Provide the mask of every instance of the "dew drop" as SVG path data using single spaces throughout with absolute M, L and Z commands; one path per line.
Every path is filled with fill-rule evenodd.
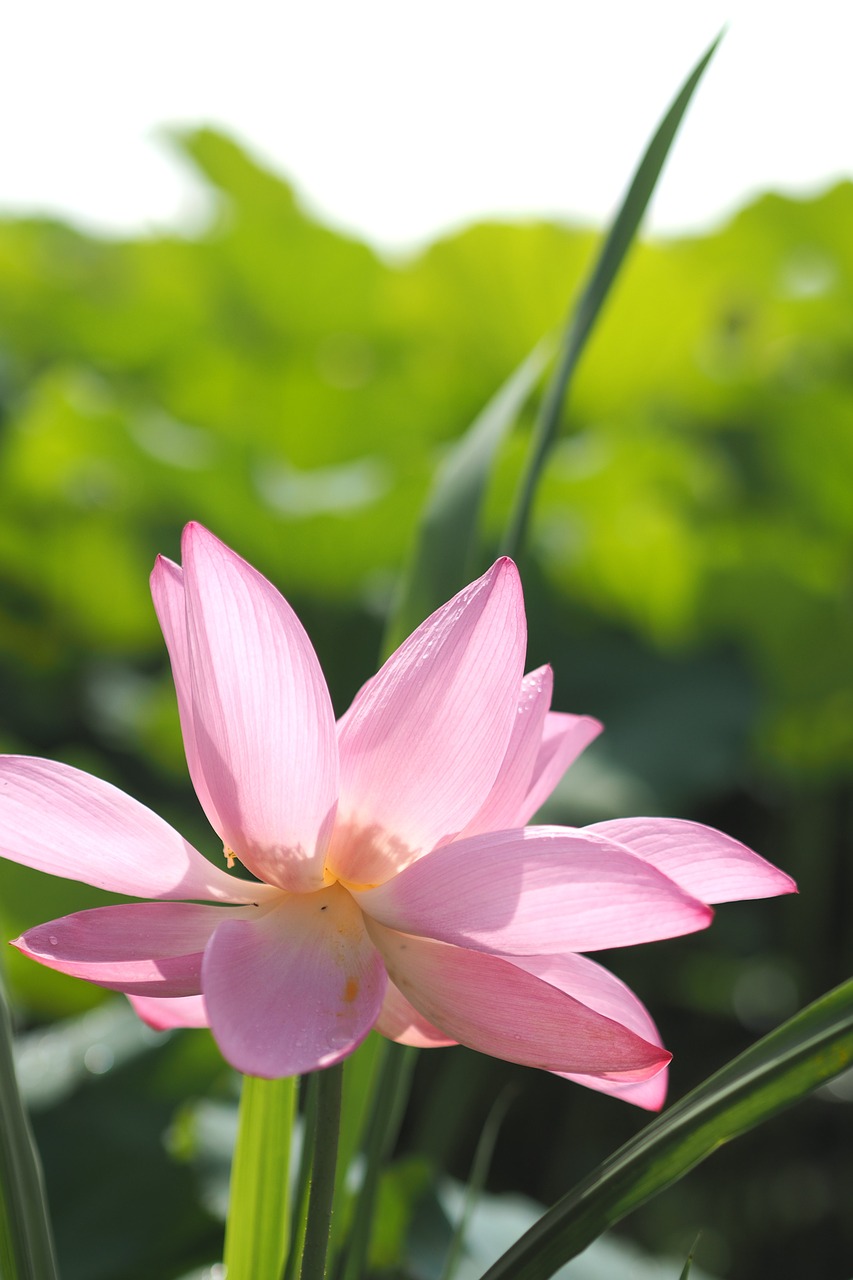
M 56 935 L 49 935 L 49 942 L 52 947 L 58 945 L 58 939 Z

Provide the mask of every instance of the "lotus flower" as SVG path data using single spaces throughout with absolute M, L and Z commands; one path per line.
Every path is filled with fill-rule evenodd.
M 337 725 L 317 657 L 296 615 L 270 582 L 203 528 L 191 523 L 182 541 L 183 567 L 159 557 L 152 575 L 152 594 L 171 659 L 189 771 L 199 801 L 223 845 L 225 865 L 211 863 L 154 813 L 107 783 L 63 764 L 23 757 L 0 758 L 0 849 L 6 857 L 47 872 L 152 901 L 92 908 L 28 930 L 14 945 L 44 965 L 129 994 L 141 1016 L 157 1027 L 208 1024 L 225 1058 L 242 1072 L 272 1078 L 329 1066 L 352 1052 L 372 1028 L 408 1045 L 463 1044 L 504 1059 L 546 1069 L 652 1109 L 662 1105 L 669 1057 L 646 1009 L 620 981 L 580 953 L 681 935 L 710 924 L 709 902 L 790 893 L 793 881 L 733 839 L 693 823 L 662 819 L 612 821 L 581 829 L 526 825 L 574 759 L 601 729 L 596 720 L 549 711 L 553 678 L 547 666 L 523 677 L 526 631 L 521 585 L 514 563 L 504 558 L 425 621 L 363 687 Z M 237 859 L 254 878 L 228 873 Z

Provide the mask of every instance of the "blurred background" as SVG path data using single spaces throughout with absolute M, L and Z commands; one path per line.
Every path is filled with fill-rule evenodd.
M 156 552 L 177 557 L 181 525 L 200 519 L 285 591 L 313 637 L 340 712 L 375 665 L 382 629 L 430 481 L 447 448 L 539 338 L 560 325 L 640 150 L 676 87 L 726 17 L 718 6 L 644 6 L 645 24 L 605 3 L 599 27 L 563 4 L 485 12 L 476 5 L 410 22 L 373 4 L 359 20 L 335 3 L 296 16 L 248 3 L 227 22 L 189 3 L 168 21 L 156 3 L 133 17 L 91 2 L 65 15 L 43 3 L 18 16 L 4 135 L 0 267 L 0 749 L 61 758 L 117 783 L 171 820 L 203 851 L 219 856 L 187 780 L 170 677 L 146 582 Z M 722 906 L 710 933 L 603 957 L 649 1004 L 674 1055 L 673 1098 L 849 972 L 853 734 L 853 185 L 849 180 L 849 81 L 836 74 L 842 6 L 816 7 L 809 32 L 768 25 L 763 6 L 743 6 L 701 88 L 656 200 L 650 232 L 635 249 L 581 366 L 522 560 L 531 636 L 528 665 L 554 664 L 557 709 L 598 715 L 607 730 L 569 774 L 546 815 L 571 824 L 636 813 L 678 814 L 725 828 L 798 878 L 799 899 Z M 22 1076 L 42 1146 L 65 1280 L 178 1278 L 220 1256 L 222 1189 L 236 1089 L 205 1033 L 149 1036 L 113 997 L 3 953 L 21 1035 Z M 722 1153 L 619 1227 L 619 1234 L 682 1261 L 700 1228 L 699 1264 L 718 1277 L 851 1277 L 851 1083 L 842 1080 Z M 550 1202 L 643 1125 L 642 1114 L 612 1100 L 460 1050 L 422 1054 L 400 1152 L 410 1189 L 425 1191 L 436 1168 L 464 1178 L 488 1107 L 507 1081 L 517 1087 L 488 1184 Z M 0 862 L 0 935 L 106 900 L 104 895 Z M 528 419 L 505 448 L 489 495 L 483 563 L 490 561 L 524 452 Z M 178 122 L 155 154 L 143 130 Z M 430 1275 L 422 1256 L 404 1274 Z

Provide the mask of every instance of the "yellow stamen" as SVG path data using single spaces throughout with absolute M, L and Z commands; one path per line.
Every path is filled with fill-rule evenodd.
M 226 859 L 227 869 L 231 869 L 234 867 L 236 859 L 236 855 L 227 845 L 223 845 L 223 853 Z

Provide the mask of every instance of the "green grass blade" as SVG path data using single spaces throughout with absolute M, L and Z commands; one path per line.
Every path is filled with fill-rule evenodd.
M 604 1230 L 675 1181 L 725 1143 L 765 1121 L 853 1064 L 853 979 L 812 1004 L 698 1086 L 613 1155 L 552 1208 L 483 1276 L 484 1280 L 545 1280 L 597 1238 Z
M 300 1102 L 302 1110 L 302 1136 L 300 1156 L 292 1197 L 289 1244 L 282 1280 L 298 1280 L 303 1253 L 313 1168 L 313 1158 L 316 1145 L 316 1138 L 319 1084 L 317 1071 L 300 1076 Z
M 17 1086 L 12 1049 L 12 1030 L 2 982 L 0 977 L 0 1280 L 56 1280 L 57 1274 L 53 1243 L 40 1162 Z
M 699 1242 L 701 1233 L 696 1238 L 685 1261 L 684 1266 L 680 1274 L 679 1280 L 689 1280 L 695 1255 Z
M 519 484 L 516 501 L 503 543 L 504 553 L 515 556 L 522 545 L 538 480 L 548 453 L 556 439 L 561 413 L 571 378 L 592 329 L 632 243 L 690 100 L 721 39 L 721 34 L 714 41 L 693 70 L 670 107 L 644 153 L 590 276 L 570 314 L 557 367 L 547 389 L 535 425 L 526 467 Z
M 324 1280 L 328 1273 L 328 1253 L 331 1230 L 340 1130 L 343 1076 L 343 1062 L 318 1071 L 317 1112 L 311 1181 L 300 1275 L 300 1280 Z
M 245 1075 L 242 1084 L 238 1134 L 232 1168 L 225 1242 L 225 1262 L 227 1274 L 237 1280 L 279 1280 L 287 1251 L 289 1228 L 289 1166 L 295 1107 L 296 1082 L 291 1077 L 272 1081 Z
M 501 1093 L 493 1104 L 487 1117 L 478 1142 L 467 1183 L 465 1201 L 450 1244 L 440 1280 L 454 1280 L 463 1254 L 466 1236 L 475 1207 L 484 1190 L 499 1132 L 517 1090 L 509 1085 Z
M 358 1153 L 371 1103 L 376 1091 L 380 1072 L 383 1048 L 387 1041 L 375 1033 L 369 1036 L 356 1051 L 345 1060 L 340 1135 L 334 1200 L 335 1210 L 332 1220 L 330 1255 L 333 1265 L 340 1252 L 350 1229 L 355 1192 L 352 1183 L 351 1170 Z
M 413 555 L 406 573 L 397 605 L 389 623 L 383 648 L 386 654 L 392 652 L 423 619 L 462 588 L 476 572 L 477 527 L 483 499 L 496 454 L 544 371 L 554 345 L 548 340 L 540 342 L 505 382 L 446 457 L 437 474 L 423 512 Z
M 381 1174 L 396 1141 L 411 1089 L 412 1077 L 418 1050 L 385 1040 L 380 1046 L 378 1075 L 372 1097 L 362 1145 L 364 1172 L 339 1273 L 343 1280 L 362 1280 L 367 1271 L 368 1258 Z

